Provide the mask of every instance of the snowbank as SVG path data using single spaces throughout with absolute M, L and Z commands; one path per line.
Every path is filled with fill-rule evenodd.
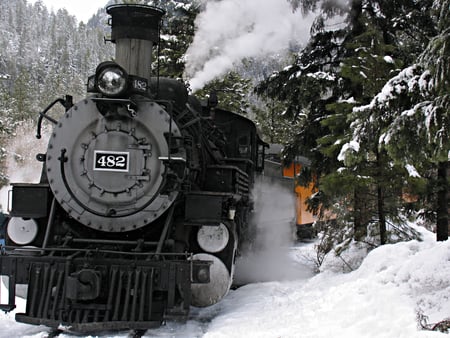
M 444 336 L 443 333 L 418 330 L 417 317 L 418 312 L 428 316 L 430 322 L 439 321 L 450 315 L 450 263 L 450 241 L 436 244 L 435 236 L 421 229 L 424 238 L 423 242 L 413 241 L 384 246 L 372 251 L 356 271 L 344 274 L 329 271 L 321 273 L 306 281 L 277 282 L 249 285 L 236 291 L 224 301 L 222 313 L 213 320 L 204 338 L 245 337 L 372 337 L 431 337 Z

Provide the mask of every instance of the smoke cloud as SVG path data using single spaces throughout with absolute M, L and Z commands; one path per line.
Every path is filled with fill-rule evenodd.
M 185 78 L 189 80 L 192 91 L 200 89 L 208 82 L 225 73 L 244 58 L 261 58 L 276 53 L 281 53 L 287 51 L 291 43 L 305 43 L 310 35 L 310 28 L 314 18 L 312 14 L 305 16 L 299 11 L 294 11 L 290 3 L 286 0 L 230 0 L 214 1 L 210 0 L 206 2 L 204 11 L 197 16 L 196 23 L 196 34 L 193 41 L 186 54 L 186 65 Z

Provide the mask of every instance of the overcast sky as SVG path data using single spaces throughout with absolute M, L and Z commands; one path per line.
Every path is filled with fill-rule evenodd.
M 79 21 L 87 22 L 97 11 L 100 8 L 104 7 L 108 0 L 42 0 L 47 8 L 56 12 L 59 8 L 65 8 L 71 15 L 75 15 Z M 38 0 L 28 0 L 29 3 L 34 3 Z

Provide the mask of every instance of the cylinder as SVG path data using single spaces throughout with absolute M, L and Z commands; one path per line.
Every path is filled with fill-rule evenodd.
M 152 51 L 153 45 L 159 41 L 159 30 L 161 19 L 165 12 L 161 9 L 155 7 L 143 5 L 129 5 L 124 4 L 120 5 L 114 5 L 107 7 L 107 13 L 112 16 L 110 22 L 112 28 L 111 37 L 111 41 L 116 44 L 116 48 L 115 61 L 121 66 L 130 74 L 150 79 L 151 75 Z

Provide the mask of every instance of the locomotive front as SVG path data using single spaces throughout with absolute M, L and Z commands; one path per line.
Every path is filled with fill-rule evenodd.
M 123 232 L 139 229 L 156 220 L 175 202 L 179 188 L 170 174 L 183 175 L 183 171 L 171 174 L 167 161 L 177 161 L 183 165 L 186 161 L 186 155 L 182 146 L 178 148 L 176 154 L 170 153 L 168 143 L 181 137 L 180 129 L 163 107 L 143 96 L 133 96 L 129 98 L 128 94 L 114 94 L 122 87 L 127 88 L 138 80 L 140 84 L 137 90 L 133 87 L 128 90 L 137 91 L 147 87 L 145 78 L 138 79 L 127 76 L 125 70 L 118 65 L 109 63 L 98 66 L 95 77 L 90 80 L 95 83 L 91 90 L 100 91 L 103 95 L 95 95 L 76 104 L 60 119 L 50 139 L 46 156 L 46 172 L 50 186 L 57 201 L 74 218 L 84 225 L 93 229 L 108 232 Z
M 44 113 L 40 116 L 55 123 L 46 154 L 39 154 L 38 159 L 43 162 L 43 172 L 40 184 L 13 183 L 11 219 L 8 225 L 6 246 L 1 252 L 0 275 L 9 277 L 9 302 L 0 305 L 2 310 L 9 311 L 15 308 L 15 285 L 28 284 L 26 313 L 16 314 L 16 321 L 53 327 L 67 326 L 76 331 L 115 329 L 144 329 L 157 325 L 168 318 L 186 318 L 192 300 L 192 286 L 210 285 L 211 256 L 206 254 L 194 256 L 185 246 L 175 243 L 174 237 L 181 243 L 191 241 L 190 228 L 180 221 L 184 216 L 184 210 L 178 211 L 183 184 L 195 181 L 189 170 L 197 167 L 200 156 L 195 149 L 187 149 L 191 140 L 174 119 L 176 108 L 171 100 L 154 100 L 156 95 L 151 88 L 151 59 L 153 44 L 159 40 L 159 27 L 163 11 L 154 7 L 137 5 L 114 5 L 106 8 L 112 19 L 112 40 L 116 45 L 116 61 L 101 63 L 88 81 L 89 96 L 73 105 L 68 96 L 63 102 L 67 112 L 56 122 Z M 209 294 L 201 305 L 212 304 L 227 291 L 231 278 L 228 274 L 218 296 Z M 220 243 L 227 236 L 225 244 L 234 254 L 236 246 L 226 228 L 219 231 Z

